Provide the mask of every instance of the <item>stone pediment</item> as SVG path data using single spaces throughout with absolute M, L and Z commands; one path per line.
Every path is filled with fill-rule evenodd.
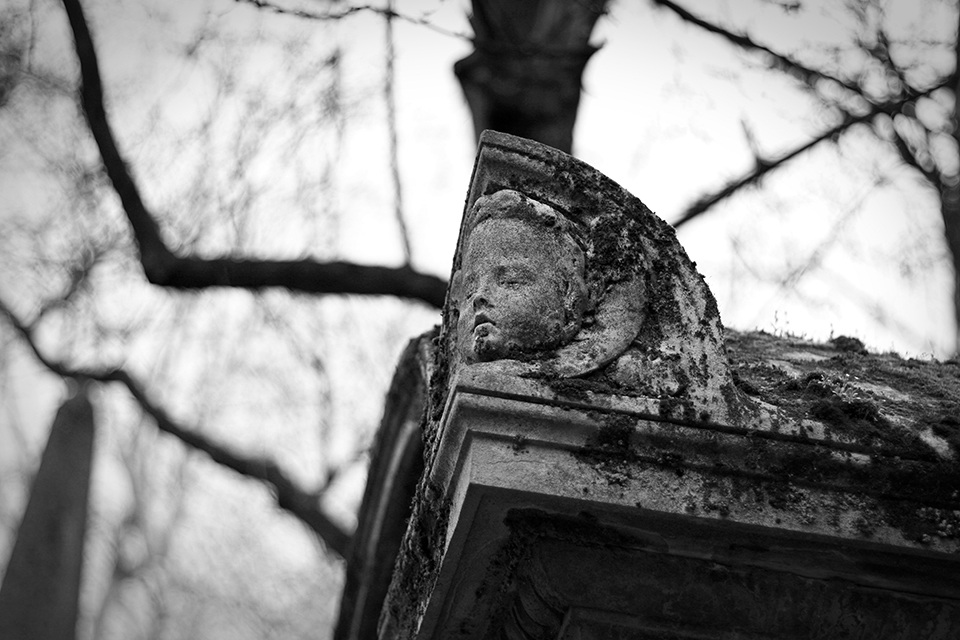
M 910 363 L 865 354 L 857 344 L 819 345 L 755 334 L 724 336 L 713 297 L 669 228 L 629 193 L 574 158 L 528 141 L 489 132 L 481 138 L 442 327 L 409 348 L 391 394 L 361 515 L 337 638 L 638 638 L 960 638 L 960 473 L 958 469 L 960 368 L 945 364 L 908 384 Z M 540 277 L 548 264 L 557 264 L 553 279 Z M 523 258 L 539 251 L 541 262 Z
M 725 421 L 742 410 L 734 392 L 724 354 L 722 326 L 714 297 L 676 239 L 674 230 L 651 212 L 640 200 L 583 162 L 541 144 L 494 132 L 485 132 L 481 140 L 465 208 L 440 339 L 441 356 L 453 378 L 465 363 L 533 380 L 575 380 L 641 399 L 656 413 L 679 419 Z M 585 299 L 569 306 L 568 315 L 579 316 L 574 334 L 550 345 L 515 344 L 513 356 L 484 361 L 457 343 L 478 313 L 466 285 L 471 276 L 471 239 L 484 233 L 478 252 L 488 256 L 523 231 L 525 218 L 545 218 L 536 231 L 548 246 L 552 235 L 569 238 L 570 251 L 537 248 L 537 240 L 521 239 L 518 250 L 528 257 L 542 253 L 567 282 L 578 280 Z M 574 254 L 575 268 L 561 269 L 566 253 Z M 499 222 L 505 230 L 484 231 Z M 529 291 L 540 291 L 548 285 L 537 283 Z M 510 255 L 499 255 L 500 262 L 510 263 Z M 517 316 L 523 317 L 525 309 L 515 309 Z M 525 215 L 523 208 L 537 211 Z

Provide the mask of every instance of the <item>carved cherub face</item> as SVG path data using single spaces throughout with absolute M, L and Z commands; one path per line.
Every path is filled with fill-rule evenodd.
M 461 356 L 465 362 L 492 361 L 555 348 L 571 340 L 581 326 L 586 288 L 583 277 L 583 254 L 563 229 L 563 222 L 555 211 L 512 191 L 502 191 L 477 201 L 478 222 L 470 234 L 463 252 L 459 283 L 457 337 Z

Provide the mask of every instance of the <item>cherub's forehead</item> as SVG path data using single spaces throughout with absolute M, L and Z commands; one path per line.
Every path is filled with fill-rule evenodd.
M 552 272 L 560 273 L 562 258 L 568 249 L 557 235 L 539 228 L 534 224 L 514 219 L 498 220 L 481 222 L 466 240 L 466 245 L 460 270 L 472 277 L 483 271 L 493 271 L 500 267 L 512 267 L 526 265 L 548 275 Z
M 466 241 L 468 251 L 476 244 L 491 244 L 496 247 L 511 248 L 522 243 L 529 247 L 533 242 L 540 246 L 559 247 L 564 243 L 558 233 L 535 222 L 522 219 L 510 218 L 494 218 L 481 221 L 478 225 L 473 228 Z

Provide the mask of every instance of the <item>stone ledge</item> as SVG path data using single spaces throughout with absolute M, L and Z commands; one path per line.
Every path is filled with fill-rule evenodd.
M 735 622 L 720 615 L 683 631 L 676 616 L 635 603 L 612 609 L 601 594 L 641 584 L 685 598 L 683 589 L 710 592 L 719 612 L 732 607 L 751 612 L 749 637 L 799 637 L 800 612 L 816 604 L 804 594 L 813 588 L 823 610 L 842 602 L 881 634 L 869 637 L 909 637 L 920 630 L 915 605 L 934 617 L 945 631 L 915 637 L 954 637 L 960 630 L 960 545 L 955 535 L 918 538 L 903 519 L 958 518 L 960 504 L 929 503 L 908 485 L 879 488 L 876 479 L 886 460 L 847 450 L 828 441 L 768 440 L 745 431 L 718 430 L 711 425 L 681 425 L 644 419 L 608 408 L 600 412 L 549 399 L 549 390 L 525 397 L 510 392 L 531 388 L 531 381 L 497 381 L 485 392 L 483 379 L 460 377 L 443 419 L 443 437 L 431 475 L 432 484 L 443 489 L 451 504 L 441 564 L 416 638 L 486 637 L 494 625 L 528 615 L 516 612 L 531 557 L 541 558 L 539 572 L 563 572 L 550 557 L 592 558 L 568 569 L 586 573 L 573 580 L 592 585 L 577 596 L 563 596 L 561 616 L 546 616 L 541 631 L 573 638 L 573 630 L 601 623 L 562 622 L 576 611 L 596 608 L 609 629 L 637 628 L 625 637 L 659 637 L 657 629 L 667 624 L 676 637 L 724 637 L 696 635 L 706 628 L 718 629 Z M 728 576 L 740 601 L 725 603 L 726 594 L 696 581 L 709 579 L 717 570 Z M 690 577 L 690 589 L 663 581 L 671 568 Z M 834 631 L 861 629 L 841 616 L 832 622 Z M 936 462 L 913 461 L 919 476 L 936 470 Z M 553 576 L 536 589 L 566 594 Z M 626 580 L 611 558 L 635 568 Z M 749 587 L 750 581 L 769 582 L 770 593 Z M 759 615 L 789 607 L 792 614 Z M 589 570 L 590 565 L 608 566 L 608 572 Z M 636 571 L 650 572 L 638 584 Z M 830 476 L 818 466 L 833 464 Z

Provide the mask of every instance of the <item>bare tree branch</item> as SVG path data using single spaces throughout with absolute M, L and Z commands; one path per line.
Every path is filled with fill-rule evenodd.
M 73 369 L 44 355 L 36 344 L 29 328 L 22 323 L 6 305 L 0 302 L 0 312 L 23 338 L 35 356 L 46 368 L 62 377 L 81 380 L 86 379 L 102 382 L 116 382 L 124 385 L 146 413 L 154 419 L 159 430 L 175 437 L 188 446 L 206 454 L 214 461 L 242 475 L 269 484 L 275 492 L 278 505 L 288 511 L 306 524 L 325 542 L 328 547 L 342 557 L 346 556 L 352 537 L 320 510 L 318 494 L 308 492 L 298 487 L 275 462 L 264 458 L 246 457 L 235 453 L 208 438 L 195 429 L 182 426 L 161 407 L 152 401 L 144 389 L 129 373 L 122 369 L 103 370 L 83 369 Z
M 464 33 L 448 30 L 437 25 L 424 18 L 419 18 L 398 13 L 391 6 L 386 8 L 367 4 L 363 5 L 353 5 L 339 11 L 331 12 L 317 13 L 280 6 L 266 0 L 237 0 L 274 13 L 308 19 L 331 21 L 340 20 L 365 11 L 385 16 L 389 19 L 394 18 L 413 24 L 425 27 L 441 34 L 470 41 L 471 37 Z
M 916 96 L 916 91 L 907 78 L 903 70 L 893 59 L 890 52 L 890 41 L 884 29 L 880 28 L 876 32 L 877 42 L 871 46 L 861 40 L 859 43 L 861 48 L 882 65 L 886 69 L 894 73 L 901 86 L 900 91 L 912 96 Z
M 844 132 L 855 124 L 866 121 L 874 115 L 872 113 L 865 116 L 849 117 L 834 127 L 825 131 L 803 144 L 774 160 L 770 161 L 758 161 L 754 169 L 731 181 L 716 192 L 703 196 L 687 208 L 672 225 L 677 228 L 704 213 L 718 203 L 726 199 L 742 189 L 758 182 L 769 172 L 780 167 L 799 155 L 826 140 L 832 139 Z
M 736 45 L 744 49 L 763 53 L 771 57 L 770 67 L 777 69 L 800 79 L 806 84 L 812 86 L 820 79 L 828 80 L 838 84 L 859 97 L 870 102 L 855 84 L 849 82 L 822 71 L 810 68 L 791 57 L 784 55 L 756 42 L 744 34 L 737 34 L 699 18 L 670 0 L 652 0 L 654 4 L 670 9 L 685 21 L 693 24 L 707 31 L 721 36 Z
M 937 171 L 924 168 L 921 164 L 905 139 L 894 127 L 892 144 L 895 146 L 903 162 L 917 170 L 927 181 L 930 185 L 937 189 L 939 193 L 942 186 L 942 182 Z
M 823 132 L 774 160 L 758 162 L 754 169 L 731 181 L 715 192 L 703 196 L 691 205 L 672 223 L 674 227 L 678 227 L 701 215 L 713 206 L 746 187 L 756 183 L 771 171 L 778 168 L 824 141 L 835 139 L 855 125 L 869 121 L 879 114 L 895 115 L 907 104 L 913 101 L 914 96 L 874 105 L 867 114 L 855 115 L 847 114 L 841 123 Z M 949 84 L 952 81 L 948 79 L 924 91 L 920 92 L 918 96 L 925 96 Z
M 862 115 L 851 111 L 834 99 L 827 100 L 844 114 L 844 121 L 771 163 L 758 159 L 755 169 L 732 181 L 716 192 L 702 197 L 682 213 L 676 227 L 705 212 L 708 208 L 744 187 L 755 183 L 770 171 L 825 140 L 834 139 L 852 126 L 882 113 L 892 117 L 898 114 L 914 119 L 910 114 L 902 112 L 905 106 L 944 87 L 951 89 L 955 97 L 960 95 L 960 21 L 952 47 L 955 59 L 955 71 L 932 88 L 922 90 L 910 83 L 903 68 L 893 59 L 890 50 L 891 40 L 884 30 L 878 26 L 875 45 L 860 40 L 861 48 L 899 81 L 899 87 L 889 85 L 889 97 L 882 101 L 865 95 L 858 86 L 817 70 L 809 68 L 795 60 L 757 43 L 745 35 L 737 34 L 699 18 L 670 0 L 651 0 L 657 5 L 670 9 L 684 20 L 723 37 L 735 45 L 770 56 L 769 67 L 783 71 L 799 79 L 809 90 L 816 91 L 816 82 L 820 79 L 831 80 L 849 91 L 852 97 L 868 104 L 868 113 Z M 873 133 L 895 148 L 903 162 L 914 168 L 939 192 L 946 244 L 950 252 L 955 275 L 953 303 L 956 326 L 960 327 L 960 176 L 944 173 L 934 160 L 932 169 L 917 152 L 921 149 L 909 143 L 894 126 L 892 136 L 886 136 L 873 127 Z M 953 126 L 946 125 L 956 144 L 960 147 L 960 126 L 957 126 L 959 101 L 955 100 L 952 116 Z M 956 333 L 956 345 L 960 345 L 960 329 Z M 931 130 L 920 123 L 928 138 Z M 920 41 L 929 44 L 942 44 L 937 41 Z
M 174 254 L 164 243 L 158 224 L 143 202 L 138 189 L 119 150 L 105 112 L 102 84 L 95 49 L 79 0 L 62 0 L 73 32 L 81 71 L 81 99 L 88 124 L 100 151 L 106 171 L 114 186 L 133 229 L 140 250 L 140 260 L 147 278 L 152 284 L 179 289 L 189 289 L 224 286 L 252 289 L 280 287 L 311 293 L 388 295 L 420 300 L 437 308 L 442 306 L 447 285 L 441 278 L 418 272 L 407 265 L 397 268 L 353 264 L 345 262 L 281 261 L 243 259 L 228 257 L 209 259 Z

